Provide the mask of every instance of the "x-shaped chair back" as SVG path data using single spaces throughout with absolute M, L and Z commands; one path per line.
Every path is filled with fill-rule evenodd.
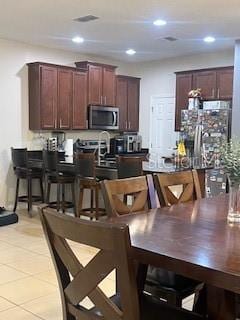
M 158 174 L 154 175 L 155 184 L 160 202 L 161 206 L 167 206 L 199 199 L 201 198 L 201 192 L 198 175 L 195 169 L 191 171 L 185 171 L 173 173 L 162 174 Z M 169 187 L 178 186 L 182 186 L 182 191 L 178 198 Z
M 106 180 L 101 182 L 102 190 L 103 195 L 106 209 L 108 216 L 118 216 L 122 215 L 136 212 L 141 211 L 146 211 L 148 208 L 148 186 L 147 181 L 145 176 L 141 176 L 137 177 L 131 178 L 112 180 Z M 131 195 L 132 201 L 130 205 L 127 202 L 127 196 Z
M 61 293 L 64 320 L 74 320 L 78 319 L 89 320 L 139 320 L 139 311 L 138 298 L 134 265 L 130 257 L 131 246 L 128 227 L 124 225 L 115 225 L 107 223 L 81 220 L 57 213 L 50 209 L 43 209 L 41 212 L 41 220 L 55 266 Z M 118 287 L 120 296 L 121 306 L 117 306 L 113 301 L 108 298 L 98 286 L 101 281 L 115 268 L 118 276 Z M 99 249 L 99 251 L 88 264 L 84 267 L 75 255 L 68 243 L 67 240 L 94 247 Z M 80 305 L 86 296 L 95 304 L 95 308 L 89 310 Z

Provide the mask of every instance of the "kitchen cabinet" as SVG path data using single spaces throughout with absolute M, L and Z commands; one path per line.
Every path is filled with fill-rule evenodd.
M 43 63 L 28 63 L 29 73 L 29 126 L 30 130 L 54 130 L 59 129 L 63 130 L 76 129 L 83 129 L 87 128 L 87 114 L 86 110 L 87 106 L 87 100 L 86 96 L 87 90 L 87 73 L 79 69 Z
M 73 102 L 72 123 L 72 129 L 86 129 L 88 128 L 87 117 L 87 73 L 85 72 L 75 72 L 77 71 L 73 72 Z
M 181 120 L 181 111 L 188 108 L 188 92 L 193 89 L 202 88 L 202 96 L 203 100 L 228 100 L 232 99 L 233 91 L 233 77 L 234 71 L 233 67 L 220 67 L 222 68 L 217 68 L 179 72 L 176 73 L 176 98 L 175 121 L 175 130 L 178 131 L 180 130 Z
M 222 99 L 222 100 L 226 99 L 227 100 L 232 99 L 233 93 L 233 77 L 234 73 L 233 72 L 233 68 L 222 68 L 224 69 L 219 69 L 217 72 L 217 76 L 216 83 L 217 81 L 216 90 L 217 99 Z
M 202 95 L 203 99 L 208 100 L 214 99 L 216 96 L 216 74 L 217 74 L 216 70 L 212 70 L 208 71 L 201 71 L 193 73 L 193 88 L 201 88 L 202 90 Z
M 90 62 L 86 61 L 76 62 L 76 66 L 82 68 L 86 69 L 88 72 L 88 104 L 103 105 L 115 106 L 116 103 L 115 98 L 116 75 L 115 74 L 116 66 Z
M 187 108 L 188 104 L 188 94 L 189 92 L 192 88 L 192 73 L 188 73 L 184 74 L 177 74 L 176 77 L 176 102 L 175 121 L 175 131 L 179 131 L 180 130 L 181 120 L 181 111 Z
M 126 76 L 118 75 L 116 82 L 116 106 L 119 107 L 120 123 L 120 131 L 139 131 L 139 105 L 140 83 L 140 79 L 138 78 Z

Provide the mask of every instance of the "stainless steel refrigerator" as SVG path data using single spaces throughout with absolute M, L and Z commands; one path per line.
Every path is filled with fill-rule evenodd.
M 220 163 L 220 147 L 230 139 L 231 112 L 230 108 L 224 109 L 197 110 L 183 110 L 181 117 L 181 131 L 180 136 L 185 142 L 187 150 L 188 156 L 192 157 L 194 165 L 213 168 L 206 170 L 206 194 L 208 198 L 226 192 L 226 177 Z

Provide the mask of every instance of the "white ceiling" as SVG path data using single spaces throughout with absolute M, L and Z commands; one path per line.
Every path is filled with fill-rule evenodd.
M 22 41 L 28 43 L 69 50 L 100 55 L 122 60 L 133 61 L 146 61 L 196 53 L 213 51 L 231 48 L 234 46 L 234 40 L 240 37 L 240 0 L 234 0 L 117 0 L 5 0 L 0 0 L 0 38 Z M 73 19 L 89 14 L 99 16 L 99 20 L 83 23 L 73 21 Z M 167 19 L 168 24 L 163 27 L 156 27 L 151 22 L 157 18 Z M 211 44 L 203 43 L 202 38 L 207 35 L 214 35 L 218 40 Z M 71 38 L 77 35 L 84 37 L 86 41 L 82 44 L 73 44 Z M 125 54 L 127 48 L 134 48 L 138 53 L 134 56 L 130 57 Z M 175 42 L 168 42 L 161 38 L 171 36 L 180 39 Z

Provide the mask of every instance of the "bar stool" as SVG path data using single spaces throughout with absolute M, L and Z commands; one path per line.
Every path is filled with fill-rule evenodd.
M 117 156 L 117 163 L 118 179 L 122 179 L 127 178 L 141 176 L 143 175 L 142 163 L 144 159 L 143 157 L 131 156 Z
M 39 168 L 35 168 L 30 166 L 28 160 L 28 154 L 26 148 L 11 148 L 12 161 L 13 165 L 14 172 L 17 178 L 15 200 L 14 207 L 13 211 L 16 212 L 18 202 L 27 202 L 28 206 L 28 213 L 30 217 L 32 217 L 31 213 L 32 207 L 33 202 L 40 202 L 38 201 L 44 202 L 44 198 L 43 183 L 42 184 L 43 176 L 43 169 Z M 41 195 L 32 195 L 32 179 L 39 179 L 40 189 Z M 19 196 L 19 187 L 21 178 L 22 179 L 27 181 L 27 195 Z
M 66 208 L 74 208 L 74 214 L 76 210 L 75 195 L 75 175 L 68 172 L 61 172 L 58 167 L 59 161 L 59 155 L 58 151 L 48 151 L 44 150 L 43 153 L 44 166 L 45 170 L 47 187 L 46 201 L 50 208 L 55 208 L 58 212 L 61 208 L 64 213 Z M 53 184 L 57 184 L 57 200 L 50 202 L 50 198 L 51 186 Z M 65 185 L 71 185 L 72 198 L 72 202 L 65 200 Z
M 106 214 L 104 208 L 99 208 L 99 191 L 101 191 L 100 183 L 101 179 L 100 177 L 96 177 L 95 166 L 95 157 L 94 153 L 78 153 L 76 156 L 76 162 L 80 188 L 79 195 L 79 200 L 77 213 L 77 217 L 80 217 L 81 215 L 89 217 L 92 220 L 94 217 L 97 221 L 99 218 L 99 216 Z M 83 208 L 83 204 L 84 192 L 86 190 L 90 190 L 90 207 L 86 208 Z M 95 201 L 95 206 L 93 205 Z

